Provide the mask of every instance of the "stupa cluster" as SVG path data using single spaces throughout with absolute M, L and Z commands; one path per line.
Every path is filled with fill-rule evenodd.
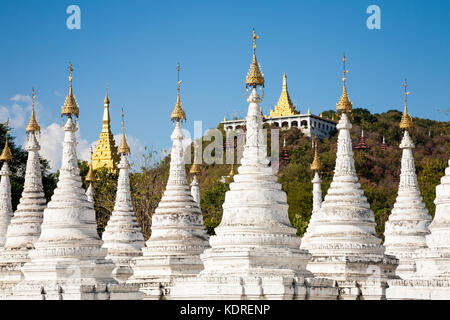
M 405 105 L 400 127 L 403 131 L 401 170 L 397 199 L 386 226 L 384 245 L 375 232 L 375 219 L 360 184 L 355 168 L 352 143 L 350 137 L 352 104 L 347 93 L 345 60 L 344 56 L 343 91 L 336 108 L 340 116 L 336 163 L 331 185 L 323 200 L 320 175 L 321 167 L 318 144 L 314 141 L 313 180 L 313 210 L 305 236 L 301 239 L 289 222 L 287 197 L 270 166 L 264 134 L 259 89 L 264 86 L 264 78 L 256 57 L 256 41 L 258 37 L 253 30 L 253 58 L 245 83 L 249 91 L 246 124 L 246 139 L 241 165 L 236 169 L 233 164 L 228 178 L 232 180 L 224 201 L 222 219 L 213 236 L 208 236 L 203 224 L 198 176 L 202 173 L 200 160 L 196 155 L 190 171 L 193 178 L 189 187 L 185 169 L 182 124 L 187 119 L 181 103 L 179 77 L 177 85 L 177 100 L 170 118 L 176 125 L 173 131 L 169 178 L 162 198 L 152 217 L 152 233 L 146 243 L 133 209 L 130 186 L 128 157 L 131 151 L 126 139 L 123 112 L 122 117 L 122 141 L 117 150 L 111 147 L 98 147 L 91 160 L 86 180 L 89 184 L 87 192 L 82 187 L 76 151 L 79 108 L 72 90 L 72 66 L 70 66 L 70 88 L 60 114 L 65 117 L 63 155 L 58 184 L 50 201 L 45 203 L 39 159 L 39 128 L 34 109 L 35 95 L 33 89 L 32 112 L 27 129 L 26 148 L 28 155 L 23 193 L 16 211 L 12 211 L 9 163 L 13 160 L 7 139 L 0 159 L 3 163 L 0 172 L 0 299 L 11 299 L 250 299 L 450 299 L 450 164 L 436 189 L 436 213 L 433 221 L 426 209 L 418 187 L 410 130 L 413 124 L 407 109 L 407 86 L 405 80 Z M 95 167 L 102 163 L 119 173 L 115 206 L 101 239 L 98 235 L 94 207 Z M 101 136 L 105 145 L 112 145 L 109 116 L 109 95 L 105 99 L 104 126 Z M 289 154 L 284 146 L 282 153 L 282 165 L 289 163 Z M 359 150 L 366 150 L 367 144 L 362 133 Z

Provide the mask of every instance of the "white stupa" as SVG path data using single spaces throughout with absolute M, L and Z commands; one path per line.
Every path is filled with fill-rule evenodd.
M 314 225 L 314 221 L 317 215 L 317 213 L 321 207 L 323 199 L 322 200 L 321 180 L 319 176 L 318 172 L 321 168 L 321 164 L 319 159 L 317 143 L 313 145 L 314 151 L 314 158 L 313 162 L 310 167 L 313 172 L 314 170 L 314 177 L 312 181 L 313 187 L 313 207 L 312 212 L 308 226 L 306 231 L 302 239 L 301 246 L 302 249 L 308 249 L 308 241 L 309 237 L 313 232 Z
M 170 170 L 168 181 L 162 198 L 152 217 L 152 231 L 151 236 L 142 250 L 144 256 L 135 258 L 132 262 L 133 275 L 128 282 L 133 283 L 138 283 L 148 299 L 169 299 L 174 281 L 184 277 L 195 275 L 202 270 L 203 266 L 199 256 L 208 246 L 208 237 L 203 224 L 203 218 L 199 205 L 194 201 L 187 181 L 184 161 L 183 136 L 181 128 L 181 123 L 186 117 L 181 105 L 179 80 L 177 88 L 178 92 L 176 105 L 171 115 L 172 121 L 177 121 L 171 137 L 173 144 L 171 151 Z
M 433 221 L 429 226 L 430 234 L 426 236 L 427 247 L 416 251 L 415 255 L 416 271 L 412 278 L 401 280 L 389 280 L 388 298 L 397 299 L 417 299 L 450 300 L 450 159 L 445 170 L 445 175 L 441 178 L 441 182 L 436 188 L 436 197 L 435 199 L 436 209 Z
M 41 225 L 43 218 L 43 212 L 46 207 L 46 200 L 43 189 L 41 169 L 39 155 L 40 146 L 38 139 L 40 127 L 36 119 L 34 107 L 36 97 L 34 89 L 32 91 L 32 113 L 28 124 L 26 127 L 26 139 L 25 148 L 28 152 L 25 175 L 24 188 L 18 205 L 7 231 L 5 244 L 0 253 L 0 284 L 5 289 L 9 289 L 20 281 L 23 277 L 21 269 L 25 262 L 29 261 L 28 254 L 29 250 L 33 249 L 41 231 Z
M 72 66 L 70 66 L 70 90 L 62 109 L 61 116 L 68 116 L 64 128 L 65 134 L 63 143 L 62 162 L 58 183 L 50 202 L 44 212 L 44 217 L 39 238 L 34 245 L 34 249 L 30 250 L 29 255 L 30 260 L 21 268 L 25 279 L 14 287 L 10 299 L 57 299 L 62 300 L 79 299 L 86 300 L 129 299 L 138 299 L 142 297 L 135 286 L 121 285 L 110 276 L 115 264 L 110 260 L 106 260 L 107 249 L 101 248 L 102 242 L 97 233 L 97 228 L 93 204 L 88 201 L 83 188 L 79 171 L 76 147 L 77 143 L 75 134 L 78 129 L 72 118 L 78 117 L 79 111 L 75 98 L 72 92 Z
M 314 227 L 308 239 L 308 249 L 313 256 L 307 267 L 316 276 L 328 277 L 337 281 L 341 289 L 341 298 L 360 299 L 385 299 L 386 280 L 395 276 L 395 269 L 399 261 L 393 257 L 384 254 L 385 249 L 381 244 L 381 239 L 376 236 L 374 215 L 368 203 L 357 177 L 354 163 L 350 130 L 352 126 L 347 115 L 353 109 L 345 85 L 345 55 L 344 62 L 343 93 L 337 105 L 337 112 L 343 112 L 337 127 L 339 131 L 336 163 L 333 179 L 327 194 L 314 220 Z
M 192 179 L 191 185 L 191 193 L 193 198 L 196 203 L 200 206 L 200 189 L 198 180 L 197 175 L 194 175 Z
M 249 105 L 246 121 L 247 128 L 245 145 L 241 165 L 230 186 L 230 190 L 226 193 L 221 223 L 215 230 L 215 236 L 211 236 L 210 241 L 211 248 L 205 250 L 201 257 L 205 268 L 198 276 L 187 279 L 180 279 L 172 290 L 172 297 L 178 299 L 303 299 L 308 296 L 318 298 L 337 298 L 337 288 L 332 288 L 333 282 L 328 280 L 305 280 L 313 275 L 305 269 L 310 256 L 306 251 L 299 248 L 301 240 L 296 234 L 296 230 L 289 223 L 287 197 L 269 165 L 263 127 L 262 115 L 260 105 L 261 99 L 257 92 L 257 86 L 264 86 L 264 79 L 256 59 L 255 50 L 256 35 L 253 31 L 254 46 L 252 63 L 246 79 L 246 85 L 252 88 L 248 99 Z
M 194 146 L 195 150 L 194 151 L 194 162 L 192 166 L 191 165 L 190 173 L 193 177 L 191 183 L 191 193 L 193 198 L 196 203 L 200 206 L 200 189 L 199 182 L 197 177 L 201 172 L 198 156 L 198 151 L 201 152 L 201 150 L 197 146 L 196 140 L 195 139 Z
M 118 165 L 119 170 L 118 184 L 114 209 L 102 235 L 103 245 L 108 251 L 107 259 L 112 259 L 116 266 L 113 272 L 113 276 L 120 282 L 126 281 L 132 274 L 132 270 L 130 266 L 130 261 L 135 257 L 143 255 L 141 250 L 145 245 L 144 237 L 138 223 L 133 208 L 131 199 L 129 173 L 130 165 L 128 161 L 128 157 L 130 150 L 124 132 L 124 123 L 122 119 L 122 124 L 123 132 L 121 144 L 118 149 L 121 159 Z
M 89 185 L 87 189 L 85 194 L 86 194 L 88 201 L 94 204 L 94 200 L 95 192 L 94 187 L 93 185 L 96 180 L 96 178 L 93 167 L 92 160 L 92 153 L 93 155 L 92 146 L 90 152 L 90 157 L 89 170 L 85 178 L 85 181 L 90 184 Z
M 414 148 L 414 144 L 410 136 L 408 131 L 412 126 L 412 120 L 407 110 L 407 102 L 406 79 L 405 81 L 405 107 L 403 116 L 399 127 L 404 130 L 404 135 L 400 147 L 402 150 L 401 170 L 398 194 L 394 207 L 385 226 L 385 241 L 386 253 L 396 256 L 399 260 L 399 265 L 396 270 L 396 274 L 403 279 L 414 277 L 414 273 L 416 269 L 413 255 L 416 250 L 427 246 L 425 237 L 429 232 L 428 227 L 432 218 L 425 206 L 418 185 L 412 149 Z
M 4 161 L 4 162 L 0 171 L 1 180 L 0 181 L 0 247 L 3 247 L 5 243 L 7 230 L 8 226 L 13 215 L 11 199 L 11 187 L 10 180 L 9 176 L 12 174 L 9 168 L 8 162 L 12 160 L 12 155 L 8 145 L 8 132 L 6 132 L 5 146 L 0 157 L 0 161 Z

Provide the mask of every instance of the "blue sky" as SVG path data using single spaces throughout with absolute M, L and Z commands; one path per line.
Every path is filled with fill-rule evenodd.
M 38 120 L 43 128 L 61 123 L 60 109 L 68 90 L 67 65 L 70 60 L 74 66 L 74 91 L 80 106 L 80 135 L 85 147 L 99 138 L 106 81 L 109 85 L 113 133 L 120 133 L 120 108 L 125 107 L 128 135 L 134 139 L 137 151 L 144 145 L 160 150 L 170 148 L 170 133 L 174 129 L 169 117 L 176 100 L 177 61 L 182 64 L 182 102 L 188 117 L 185 127 L 192 132 L 194 120 L 203 120 L 203 130 L 215 126 L 226 116 L 246 113 L 247 104 L 244 98 L 244 81 L 251 59 L 251 28 L 255 28 L 260 37 L 257 44 L 257 54 L 266 79 L 265 98 L 262 105 L 265 114 L 277 102 L 280 92 L 283 72 L 287 73 L 289 90 L 292 99 L 303 113 L 309 107 L 314 114 L 334 107 L 341 93 L 342 52 L 346 53 L 348 60 L 348 91 L 354 107 L 366 107 L 373 113 L 403 108 L 403 79 L 407 77 L 409 85 L 409 108 L 411 115 L 449 122 L 449 114 L 438 110 L 448 110 L 450 106 L 450 18 L 450 1 L 362 1 L 189 1 L 98 0 L 80 1 L 48 0 L 44 1 L 2 0 L 0 4 L 1 62 L 0 91 L 0 116 L 20 117 L 19 112 L 29 112 L 29 97 L 32 85 L 36 88 L 39 104 Z M 68 30 L 66 26 L 66 7 L 76 3 L 81 9 L 81 30 Z M 369 30 L 366 26 L 366 8 L 373 3 L 381 8 L 381 30 Z M 18 118 L 13 134 L 23 141 L 24 124 Z M 30 113 L 24 113 L 25 123 Z

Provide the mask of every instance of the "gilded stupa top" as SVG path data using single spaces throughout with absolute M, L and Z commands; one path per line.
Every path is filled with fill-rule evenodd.
M 130 152 L 130 148 L 127 142 L 124 130 L 124 113 L 122 108 L 122 131 L 123 129 L 122 139 L 121 143 L 118 149 L 118 152 L 124 154 L 129 154 Z
M 72 74 L 74 70 L 71 63 L 70 65 L 69 63 L 69 69 L 70 73 L 69 78 L 70 85 L 69 89 L 69 93 L 66 98 L 64 104 L 61 109 L 61 115 L 72 116 L 76 116 L 78 119 L 79 113 L 79 108 L 76 101 L 74 94 L 73 96 L 72 81 Z
M 106 92 L 106 93 L 104 101 L 104 105 L 108 105 L 109 107 L 110 102 L 108 94 L 108 87 L 107 85 Z
M 412 118 L 409 114 L 407 110 L 407 96 L 411 93 L 407 91 L 407 82 L 406 78 L 403 85 L 405 89 L 404 96 L 405 94 L 405 101 L 404 110 L 401 121 L 399 125 L 400 128 L 406 130 L 410 129 L 413 125 Z
M 343 79 L 342 77 L 343 83 L 343 89 L 342 94 L 336 106 L 337 112 L 341 112 L 348 113 L 352 111 L 352 104 L 349 99 L 346 87 L 346 75 L 348 72 L 345 67 L 346 58 L 344 54 L 343 59 Z
M 40 127 L 36 119 L 34 106 L 36 97 L 34 88 L 32 88 L 32 111 L 30 119 L 28 124 L 26 127 L 26 132 L 40 132 Z
M 287 116 L 294 115 L 299 113 L 296 109 L 291 100 L 288 92 L 287 85 L 287 80 L 286 73 L 284 73 L 283 78 L 283 82 L 281 94 L 277 104 L 274 108 L 274 111 L 270 110 L 270 117 Z
M 315 142 L 314 149 L 314 159 L 310 167 L 311 170 L 314 171 L 319 171 L 321 168 L 321 164 L 318 153 L 318 149 L 317 142 Z
M 177 90 L 177 101 L 171 114 L 171 120 L 174 121 L 180 122 L 181 121 L 186 120 L 186 115 L 182 107 L 182 104 L 180 98 L 180 85 L 181 83 L 179 75 L 181 68 L 179 63 L 177 66 L 178 75 Z
M 192 174 L 196 175 L 201 173 L 200 165 L 196 163 L 195 163 L 191 166 L 190 173 L 191 174 Z
M 256 52 L 256 40 L 260 37 L 258 36 L 257 36 L 254 29 L 253 30 L 252 36 L 253 42 L 253 57 L 252 62 L 245 81 L 246 87 L 255 87 L 260 86 L 264 87 L 264 78 L 262 73 L 258 61 L 257 63 Z
M 93 155 L 92 146 L 90 152 L 91 155 L 89 167 L 89 170 L 85 178 L 85 180 L 89 182 L 93 182 L 97 180 L 96 179 L 94 172 L 92 161 L 92 153 Z
M 190 170 L 190 174 L 197 175 L 201 173 L 201 166 L 198 162 L 197 152 L 198 148 L 200 148 L 197 142 L 199 140 L 194 140 L 194 161 L 193 165 L 192 165 Z
M 12 161 L 12 154 L 9 147 L 8 141 L 8 137 L 9 131 L 7 131 L 6 134 L 5 141 L 5 145 L 3 150 L 0 156 L 0 161 Z
M 236 173 L 235 167 L 234 164 L 232 164 L 229 174 L 230 177 L 233 177 Z

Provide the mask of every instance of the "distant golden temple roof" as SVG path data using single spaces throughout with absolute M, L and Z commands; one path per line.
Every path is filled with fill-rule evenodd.
M 287 80 L 286 73 L 284 73 L 283 78 L 283 82 L 281 94 L 277 104 L 274 108 L 274 110 L 270 110 L 270 116 L 268 117 L 288 116 L 292 115 L 299 114 L 299 113 L 294 106 L 290 98 L 287 87 Z
M 93 169 L 96 170 L 103 167 L 107 168 L 113 172 L 117 172 L 117 166 L 120 160 L 114 137 L 111 130 L 109 107 L 110 107 L 110 103 L 107 89 L 104 101 L 104 106 L 102 122 L 102 129 L 100 133 L 99 139 L 95 148 L 95 152 L 92 156 Z

